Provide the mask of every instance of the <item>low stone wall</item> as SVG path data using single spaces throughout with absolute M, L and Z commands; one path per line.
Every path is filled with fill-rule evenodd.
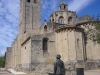
M 85 63 L 85 70 L 89 70 L 98 69 L 100 68 L 100 60 L 87 60 Z

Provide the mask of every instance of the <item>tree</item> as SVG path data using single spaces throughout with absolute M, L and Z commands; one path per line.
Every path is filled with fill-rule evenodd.
M 4 67 L 4 61 L 5 63 L 4 57 L 1 56 L 0 59 L 0 67 Z
M 89 19 L 88 21 L 91 26 L 92 27 L 88 27 L 88 32 L 86 34 L 86 38 L 87 38 L 93 41 L 98 43 L 99 45 L 100 43 L 100 15 L 96 15 L 98 16 L 93 17 L 93 19 Z

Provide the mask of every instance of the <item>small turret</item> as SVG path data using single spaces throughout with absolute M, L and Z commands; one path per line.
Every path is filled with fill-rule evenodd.
M 64 10 L 68 11 L 68 5 L 64 3 L 64 0 L 62 0 L 61 5 L 59 7 L 60 11 L 66 11 Z

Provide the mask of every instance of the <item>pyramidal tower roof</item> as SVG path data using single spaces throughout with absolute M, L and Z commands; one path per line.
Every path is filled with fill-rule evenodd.
M 64 0 L 62 0 L 61 4 L 64 4 Z
M 63 1 L 65 0 L 62 0 L 60 5 L 66 5 L 69 6 Z

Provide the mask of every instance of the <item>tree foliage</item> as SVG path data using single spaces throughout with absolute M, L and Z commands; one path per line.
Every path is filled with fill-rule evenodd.
M 99 45 L 100 43 L 100 21 L 99 17 L 100 17 L 98 14 L 97 17 L 94 18 L 94 16 L 92 20 L 89 20 L 89 22 L 92 27 L 90 27 L 86 36 L 91 40 L 98 43 Z
M 1 56 L 0 59 L 0 67 L 4 67 L 4 63 L 5 63 L 4 57 Z

